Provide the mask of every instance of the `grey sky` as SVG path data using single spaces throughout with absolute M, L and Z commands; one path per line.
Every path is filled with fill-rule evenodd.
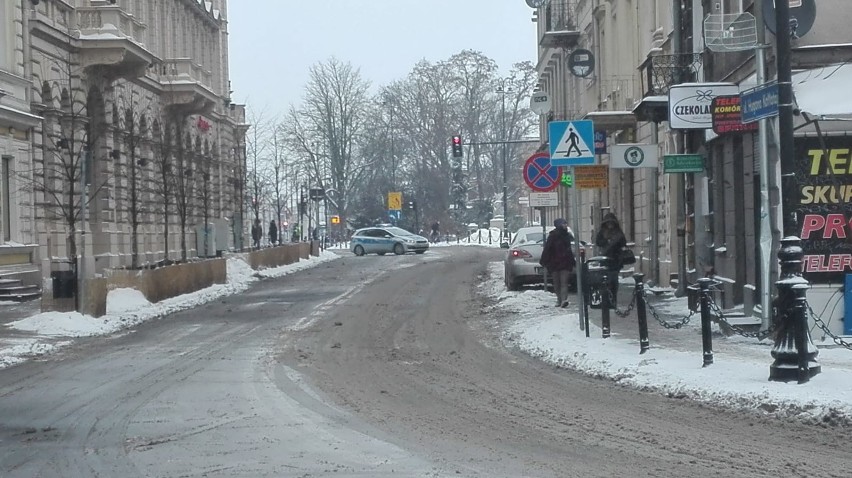
M 419 60 L 441 61 L 464 49 L 480 51 L 496 61 L 502 72 L 506 73 L 514 62 L 536 60 L 535 25 L 531 20 L 533 12 L 523 0 L 230 0 L 229 5 L 230 67 L 234 101 L 274 115 L 286 111 L 290 104 L 300 103 L 310 66 L 334 56 L 359 68 L 363 77 L 376 87 L 404 77 Z

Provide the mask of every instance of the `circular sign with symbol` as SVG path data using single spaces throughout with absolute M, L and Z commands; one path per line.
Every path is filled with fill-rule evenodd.
M 551 110 L 551 101 L 550 97 L 547 92 L 542 91 L 538 91 L 533 93 L 530 100 L 530 104 L 531 110 L 535 113 L 539 115 L 549 113 Z
M 626 149 L 624 155 L 624 159 L 627 164 L 631 166 L 636 167 L 640 165 L 644 162 L 645 156 L 644 151 L 639 147 L 635 146 L 631 146 Z
M 550 160 L 549 154 L 545 152 L 537 153 L 528 158 L 524 166 L 523 173 L 524 179 L 527 185 L 535 192 L 549 192 L 555 189 L 561 181 L 562 171 L 558 166 L 552 166 Z
M 587 77 L 593 73 L 595 66 L 595 58 L 592 52 L 586 49 L 575 49 L 570 55 L 568 59 L 568 67 L 572 74 L 578 77 Z

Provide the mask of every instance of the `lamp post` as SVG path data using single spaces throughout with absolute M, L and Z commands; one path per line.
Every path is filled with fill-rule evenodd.
M 771 354 L 775 360 L 770 369 L 770 381 L 796 381 L 803 384 L 822 370 L 816 359 L 819 352 L 812 342 L 807 321 L 808 305 L 806 295 L 809 283 L 801 274 L 803 251 L 797 229 L 796 198 L 796 165 L 794 136 L 790 12 L 789 1 L 775 2 L 776 14 L 776 47 L 778 95 L 778 146 L 780 158 L 783 224 L 783 236 L 778 254 L 780 269 L 779 279 L 776 283 L 778 291 L 775 322 L 777 327 L 776 338 Z
M 502 196 L 503 218 L 503 224 L 501 238 L 508 238 L 507 228 L 508 224 L 508 204 L 507 195 L 508 191 L 507 178 L 507 134 L 505 122 L 505 95 L 512 92 L 511 87 L 505 88 L 505 78 L 498 87 L 496 91 L 501 95 L 501 131 L 502 153 Z

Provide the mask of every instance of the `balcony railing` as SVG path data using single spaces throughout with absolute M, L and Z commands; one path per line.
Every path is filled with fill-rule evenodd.
M 649 56 L 640 67 L 643 86 L 644 96 L 662 96 L 667 95 L 671 86 L 696 81 L 698 72 L 702 63 L 702 57 L 700 53 L 688 53 L 674 55 L 670 54 Z
M 540 41 L 540 45 L 544 47 L 561 47 L 570 48 L 576 46 L 580 36 L 577 13 L 578 13 L 577 5 L 579 0 L 551 0 L 543 10 L 543 19 L 544 32 Z
M 129 39 L 140 44 L 145 44 L 147 39 L 147 30 L 145 25 L 137 21 L 134 17 L 118 6 L 112 5 L 106 6 L 77 7 L 78 27 L 82 35 L 100 35 L 105 33 Z
M 212 86 L 212 74 L 206 70 L 200 65 L 188 58 L 166 59 L 162 65 L 162 78 L 171 81 L 189 81 L 196 82 L 208 88 Z

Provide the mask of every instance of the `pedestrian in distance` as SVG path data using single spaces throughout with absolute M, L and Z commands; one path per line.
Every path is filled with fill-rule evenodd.
M 621 253 L 627 244 L 626 238 L 615 214 L 608 212 L 604 216 L 594 242 L 599 248 L 600 254 L 607 257 L 608 269 L 609 289 L 611 296 L 611 307 L 616 308 L 618 285 L 618 275 L 623 266 Z
M 268 232 L 269 236 L 270 245 L 272 246 L 276 245 L 278 237 L 278 228 L 275 220 L 273 219 L 270 223 Z
M 261 223 L 259 219 L 255 219 L 254 223 L 252 226 L 251 231 L 253 243 L 253 247 L 257 250 L 260 246 L 260 242 L 262 235 L 262 228 Z
M 543 248 L 540 264 L 545 267 L 553 279 L 554 290 L 557 296 L 556 306 L 565 308 L 569 303 L 568 298 L 570 277 L 576 265 L 576 260 L 572 248 L 574 238 L 572 233 L 569 229 L 565 219 L 559 218 L 554 221 L 554 228 L 548 235 Z

